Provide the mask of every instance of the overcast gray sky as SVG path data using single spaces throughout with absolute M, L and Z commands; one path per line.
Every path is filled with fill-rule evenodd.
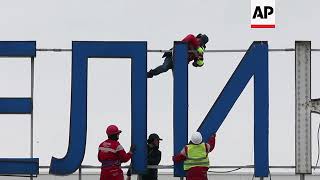
M 57 0 L 53 1 L 41 0 L 20 1 L 16 0 L 1 1 L 0 9 L 0 41 L 15 40 L 37 40 L 37 48 L 71 48 L 72 41 L 148 41 L 148 49 L 169 49 L 175 40 L 180 40 L 189 33 L 205 33 L 211 38 L 206 49 L 247 49 L 254 40 L 269 40 L 269 48 L 293 48 L 295 40 L 312 40 L 312 48 L 320 48 L 318 17 L 320 2 L 315 0 L 276 0 L 276 29 L 250 29 L 250 0 L 235 1 L 231 0 L 218 1 L 208 0 L 165 0 L 159 1 L 141 0 L 137 1 L 123 0 L 112 1 L 100 0 Z M 59 53 L 37 52 L 35 63 L 34 116 L 34 156 L 40 158 L 40 165 L 49 165 L 52 156 L 63 157 L 67 151 L 70 114 L 71 56 L 69 52 Z M 88 131 L 86 152 L 83 165 L 98 165 L 97 150 L 98 144 L 106 138 L 105 131 L 106 126 L 113 123 L 118 125 L 123 131 L 119 140 L 128 151 L 130 143 L 130 60 L 112 60 L 92 59 L 89 66 L 88 101 Z M 294 52 L 271 52 L 269 54 L 270 88 L 270 165 L 294 165 Z M 217 141 L 216 148 L 210 158 L 214 165 L 244 165 L 253 164 L 253 84 L 252 79 L 217 133 Z M 241 59 L 244 53 L 205 53 L 205 66 L 201 68 L 189 67 L 189 133 L 194 132 L 202 121 Z M 163 152 L 162 164 L 172 164 L 171 159 L 173 149 L 172 126 L 173 100 L 172 73 L 168 72 L 152 79 L 148 80 L 148 133 L 157 132 L 164 140 L 160 145 Z M 28 115 L 0 115 L 3 124 L 0 128 L 1 157 L 28 157 L 30 153 L 30 123 Z M 26 61 L 4 59 L 0 64 L 0 82 L 3 86 L 0 90 L 0 97 L 30 96 L 30 63 Z M 315 77 L 320 77 L 315 67 L 319 67 L 320 53 L 313 53 L 312 92 L 313 98 L 320 98 L 320 85 Z M 148 53 L 148 69 L 153 68 L 162 63 L 161 53 Z M 318 115 L 313 115 L 313 166 L 316 159 L 316 130 L 319 119 Z

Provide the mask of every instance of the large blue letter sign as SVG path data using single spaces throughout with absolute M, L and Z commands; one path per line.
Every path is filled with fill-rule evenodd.
M 39 173 L 39 158 L 0 158 L 0 174 L 23 174 L 34 175 Z M 36 55 L 36 44 L 34 41 L 30 42 L 17 42 L 11 41 L 13 42 L 0 42 L 0 57 L 29 57 L 34 58 Z M 0 98 L 0 114 L 31 114 L 33 109 L 33 105 L 32 98 Z
M 71 112 L 70 125 L 69 144 L 68 151 L 64 158 L 60 159 L 52 158 L 50 169 L 50 173 L 60 175 L 65 175 L 70 174 L 77 170 L 80 166 L 84 156 L 86 140 L 87 120 L 87 76 L 88 58 L 132 58 L 131 68 L 132 88 L 131 87 L 132 117 L 131 121 L 132 127 L 132 143 L 136 145 L 137 149 L 133 159 L 133 167 L 136 173 L 143 173 L 146 169 L 147 160 L 146 159 L 146 143 L 145 143 L 147 128 L 147 109 L 146 105 L 147 85 L 146 77 L 147 61 L 147 42 L 73 42 L 72 57 L 72 83 Z
M 254 42 L 249 49 L 236 69 L 212 107 L 199 128 L 198 131 L 202 133 L 204 140 L 207 141 L 213 132 L 217 132 L 222 123 L 247 84 L 251 77 L 254 77 L 254 154 L 255 176 L 264 177 L 268 176 L 269 170 L 268 143 L 269 115 L 268 76 L 268 47 L 267 42 Z M 178 44 L 175 45 L 174 66 L 174 133 L 174 153 L 178 153 L 186 143 L 188 138 L 187 133 L 188 120 L 187 111 L 188 104 L 187 97 L 188 83 L 187 70 L 188 72 L 186 57 L 187 51 L 185 46 Z M 175 166 L 175 176 L 185 176 L 181 165 L 177 164 Z
M 67 175 L 76 171 L 81 165 L 85 152 L 87 125 L 87 92 L 88 58 L 131 58 L 131 99 L 131 107 L 132 111 L 131 128 L 132 144 L 136 145 L 136 152 L 133 158 L 133 169 L 135 173 L 142 174 L 145 172 L 147 165 L 147 149 L 145 140 L 147 136 L 147 80 L 146 76 L 147 64 L 147 42 L 73 42 L 72 46 L 72 83 L 69 142 L 68 150 L 66 154 L 62 159 L 52 158 L 50 168 L 50 173 L 58 175 Z M 254 42 L 250 47 L 205 118 L 198 130 L 202 133 L 204 141 L 207 141 L 211 134 L 218 130 L 227 115 L 251 78 L 254 77 L 254 154 L 255 176 L 263 177 L 268 176 L 269 171 L 268 142 L 268 113 L 269 109 L 268 90 L 268 47 L 267 42 Z M 175 42 L 173 53 L 174 63 L 174 125 L 174 153 L 178 153 L 188 141 L 188 61 L 187 63 L 188 49 L 187 44 L 180 42 Z M 39 174 L 39 158 L 0 158 L 0 174 Z M 36 47 L 35 42 L 0 42 L 0 57 L 35 57 L 36 53 Z M 0 114 L 28 114 L 32 113 L 32 98 L 0 98 Z M 184 172 L 182 168 L 182 164 L 175 164 L 174 172 L 176 176 L 184 176 Z

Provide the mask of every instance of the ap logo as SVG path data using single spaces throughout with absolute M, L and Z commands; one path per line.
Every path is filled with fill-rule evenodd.
M 251 0 L 251 28 L 275 28 L 275 0 Z

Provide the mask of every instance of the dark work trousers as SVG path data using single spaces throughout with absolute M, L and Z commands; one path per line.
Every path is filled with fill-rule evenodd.
M 155 76 L 160 74 L 164 72 L 167 72 L 168 70 L 173 68 L 173 63 L 172 56 L 169 56 L 165 57 L 163 64 L 154 69 L 150 71 L 151 74 Z

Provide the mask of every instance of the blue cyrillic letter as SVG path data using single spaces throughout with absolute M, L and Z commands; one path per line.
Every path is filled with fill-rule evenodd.
M 69 144 L 68 151 L 64 158 L 58 159 L 53 157 L 51 161 L 50 173 L 60 175 L 65 175 L 70 174 L 77 170 L 80 166 L 84 156 L 86 140 L 87 120 L 87 78 L 88 58 L 132 58 L 131 68 L 132 88 L 131 87 L 132 117 L 131 121 L 132 127 L 132 143 L 136 145 L 136 152 L 133 158 L 133 168 L 136 173 L 143 173 L 146 169 L 146 165 L 147 161 L 146 157 L 147 151 L 146 153 L 147 111 L 147 101 L 146 97 L 147 93 L 146 67 L 147 63 L 147 42 L 73 42 L 72 53 L 72 86 L 71 109 Z
M 263 177 L 268 176 L 269 170 L 268 143 L 269 115 L 268 70 L 268 46 L 267 42 L 254 42 L 249 49 L 236 69 L 212 107 L 199 128 L 198 131 L 202 133 L 204 141 L 207 141 L 212 134 L 218 130 L 227 115 L 240 95 L 251 78 L 254 77 L 254 154 L 255 176 Z M 178 153 L 184 146 L 187 142 L 187 134 L 188 118 L 187 114 L 188 100 L 187 102 L 188 76 L 187 71 L 188 71 L 186 58 L 187 54 L 186 46 L 175 44 L 174 67 L 174 132 L 174 153 Z M 177 164 L 175 167 L 175 176 L 184 176 L 184 172 L 181 165 Z
M 23 174 L 34 175 L 39 174 L 39 158 L 0 158 L 0 174 Z M 34 58 L 36 55 L 36 42 L 32 41 L 28 42 L 22 41 L 21 42 L 15 41 L 2 41 L 0 44 L 0 57 L 29 57 Z M 33 103 L 31 98 L 0 98 L 0 114 L 31 114 L 33 107 Z

